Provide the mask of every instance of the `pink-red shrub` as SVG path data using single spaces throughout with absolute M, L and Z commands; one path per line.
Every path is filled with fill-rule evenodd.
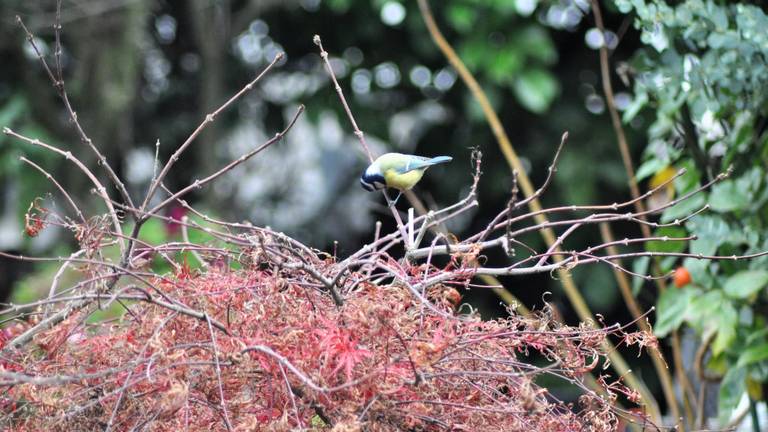
M 447 285 L 432 286 L 425 295 L 435 308 L 427 308 L 408 288 L 397 284 L 362 282 L 341 286 L 345 301 L 341 307 L 303 271 L 264 261 L 251 263 L 238 271 L 216 266 L 199 273 L 183 265 L 174 277 L 155 277 L 148 281 L 162 294 L 151 294 L 205 315 L 197 317 L 138 299 L 127 303 L 130 310 L 119 321 L 83 324 L 91 309 L 83 308 L 55 327 L 36 336 L 34 342 L 2 362 L 1 371 L 17 373 L 15 382 L 5 377 L 0 406 L 0 424 L 6 430 L 23 431 L 52 430 L 296 430 L 372 431 L 425 430 L 502 431 L 528 430 L 549 431 L 614 431 L 618 422 L 613 404 L 617 393 L 632 394 L 619 383 L 602 383 L 608 394 L 604 398 L 585 388 L 577 404 L 561 403 L 534 381 L 540 374 L 550 374 L 582 386 L 583 375 L 603 365 L 602 341 L 618 328 L 567 327 L 557 323 L 546 313 L 484 321 L 475 313 L 458 313 L 459 291 Z M 121 296 L 148 295 L 127 285 L 120 288 Z M 644 335 L 624 335 L 627 342 L 653 343 Z M 317 269 L 330 268 L 330 260 L 313 257 Z M 425 266 L 410 269 L 416 276 Z M 531 364 L 534 353 L 541 362 Z

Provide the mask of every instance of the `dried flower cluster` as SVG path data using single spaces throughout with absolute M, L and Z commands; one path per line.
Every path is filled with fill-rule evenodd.
M 266 257 L 267 246 L 244 250 L 242 270 L 213 265 L 206 271 L 195 271 L 182 264 L 175 275 L 147 280 L 162 296 L 203 315 L 196 317 L 141 299 L 158 295 L 127 285 L 117 291 L 131 309 L 120 321 L 83 324 L 94 305 L 75 312 L 54 328 L 36 335 L 28 349 L 13 352 L 0 367 L 0 385 L 5 390 L 0 405 L 0 426 L 15 431 L 50 430 L 278 430 L 309 429 L 342 431 L 369 430 L 508 430 L 536 429 L 544 431 L 615 430 L 617 420 L 611 406 L 617 390 L 628 391 L 618 383 L 604 383 L 607 399 L 587 389 L 578 406 L 566 406 L 533 382 L 540 374 L 550 374 L 583 386 L 581 377 L 601 365 L 604 357 L 600 347 L 606 336 L 620 328 L 563 327 L 545 312 L 526 317 L 511 314 L 507 319 L 483 321 L 474 313 L 458 313 L 459 291 L 446 284 L 431 286 L 423 295 L 430 308 L 400 283 L 372 283 L 362 274 L 350 273 L 338 287 L 345 303 L 338 308 L 327 291 L 304 269 Z M 302 251 L 304 261 L 322 276 L 330 277 L 335 261 Z M 403 268 L 414 281 L 424 278 L 424 265 Z

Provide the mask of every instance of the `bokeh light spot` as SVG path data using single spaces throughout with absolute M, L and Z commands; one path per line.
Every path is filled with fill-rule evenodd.
M 382 22 L 390 26 L 395 26 L 401 23 L 404 19 L 406 15 L 406 11 L 404 6 L 400 3 L 395 1 L 388 1 L 382 6 L 381 10 L 380 15 Z

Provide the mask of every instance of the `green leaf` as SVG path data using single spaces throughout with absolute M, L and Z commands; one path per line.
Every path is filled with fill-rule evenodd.
M 706 198 L 703 192 L 690 197 L 665 210 L 660 221 L 664 223 L 673 221 L 676 219 L 682 219 L 703 208 L 706 203 Z
M 687 223 L 687 226 L 690 232 L 696 234 L 698 238 L 692 241 L 690 250 L 692 254 L 713 255 L 721 244 L 726 243 L 731 235 L 730 227 L 720 217 L 714 216 L 698 216 Z
M 648 31 L 644 31 L 641 35 L 641 41 L 654 47 L 657 51 L 661 53 L 669 47 L 669 39 L 666 33 L 664 26 L 659 23 Z
M 124 305 L 114 302 L 106 309 L 98 309 L 92 312 L 87 318 L 86 322 L 91 324 L 96 323 L 102 322 L 108 320 L 112 320 L 125 314 L 126 310 Z
M 732 49 L 737 47 L 739 42 L 739 35 L 733 32 L 726 32 L 724 33 L 711 33 L 707 39 L 707 43 L 713 48 L 717 48 Z
M 764 343 L 760 345 L 747 347 L 740 355 L 736 364 L 736 367 L 741 367 L 763 361 L 768 359 L 768 343 Z
M 716 327 L 717 335 L 712 345 L 712 354 L 716 356 L 723 352 L 731 346 L 736 336 L 736 327 L 738 323 L 738 314 L 735 308 L 729 302 L 725 302 L 718 310 L 716 314 Z
M 535 25 L 530 25 L 523 29 L 514 37 L 513 44 L 518 46 L 524 52 L 531 57 L 540 61 L 545 64 L 552 64 L 556 62 L 558 57 L 558 53 L 548 32 L 544 30 L 541 26 Z
M 721 183 L 714 185 L 711 192 L 709 202 L 712 209 L 719 212 L 731 212 L 735 210 L 740 210 L 746 208 L 750 203 L 750 198 L 748 192 L 737 185 L 737 183 L 731 180 L 726 180 Z
M 713 7 L 710 13 L 709 12 L 709 17 L 715 25 L 715 29 L 720 32 L 725 31 L 728 27 L 728 18 L 727 13 L 725 8 L 721 7 Z
M 27 109 L 27 104 L 25 99 L 19 94 L 15 94 L 13 97 L 0 107 L 0 127 L 13 127 L 12 123 Z
M 739 317 L 736 309 L 730 301 L 725 298 L 721 290 L 712 290 L 704 293 L 698 292 L 691 301 L 685 313 L 685 321 L 698 332 L 705 335 L 716 334 L 712 347 L 712 353 L 716 356 L 722 353 L 732 346 L 736 338 L 736 330 L 739 323 Z
M 681 252 L 686 249 L 688 243 L 684 241 L 660 240 L 656 240 L 654 241 L 650 241 L 646 243 L 646 250 L 653 252 Z M 679 238 L 687 236 L 687 232 L 684 228 L 672 226 L 659 228 L 655 231 L 654 236 L 659 237 Z
M 644 91 L 638 91 L 635 95 L 627 108 L 626 108 L 622 117 L 622 122 L 627 123 L 634 119 L 643 107 L 644 108 L 649 101 L 648 94 Z
M 628 13 L 632 10 L 633 6 L 632 2 L 628 0 L 615 0 L 615 4 L 621 13 L 626 14 Z
M 342 13 L 346 12 L 349 8 L 350 6 L 351 0 L 331 0 L 328 2 L 331 9 L 332 10 L 337 13 Z
M 477 71 L 485 68 L 489 60 L 487 43 L 484 38 L 472 37 L 467 37 L 458 46 L 458 51 L 461 58 L 470 70 Z
M 682 264 L 690 273 L 693 283 L 698 286 L 707 287 L 712 287 L 712 277 L 710 274 L 709 270 L 712 263 L 707 260 L 692 258 L 685 258 Z
M 327 425 L 322 419 L 319 415 L 314 415 L 310 420 L 310 424 L 315 428 L 323 428 L 327 426 Z
M 500 14 L 505 17 L 513 14 L 518 11 L 518 6 L 517 8 L 516 2 L 507 0 L 493 0 L 491 3 L 494 11 Z
M 747 345 L 754 345 L 758 342 L 762 342 L 766 340 L 766 336 L 768 335 L 768 328 L 764 327 L 758 329 L 749 334 L 745 340 Z
M 153 218 L 148 220 L 141 228 L 139 235 L 139 239 L 150 245 L 156 245 L 161 244 L 166 241 L 167 237 L 165 223 L 158 219 Z M 133 230 L 132 226 L 125 228 Z
M 699 332 L 709 334 L 717 332 L 720 326 L 720 322 L 710 318 L 716 316 L 726 303 L 725 297 L 721 290 L 711 290 L 703 293 L 697 289 L 697 293 L 692 299 L 686 311 L 685 320 L 695 329 Z
M 654 158 L 643 163 L 637 170 L 635 177 L 638 182 L 657 173 L 667 165 L 667 163 L 660 159 Z
M 505 49 L 493 57 L 493 59 L 488 66 L 488 72 L 490 76 L 496 83 L 508 85 L 514 82 L 514 78 L 519 72 L 524 63 L 524 59 L 522 54 L 519 50 L 511 49 Z
M 513 88 L 515 94 L 518 100 L 524 107 L 533 112 L 539 114 L 543 113 L 547 110 L 559 91 L 558 83 L 551 73 L 542 69 L 535 69 L 524 72 L 515 82 Z
M 744 299 L 759 291 L 768 284 L 768 271 L 764 270 L 748 270 L 739 272 L 728 278 L 724 284 L 724 290 L 727 295 L 734 298 Z
M 735 367 L 729 369 L 725 375 L 720 386 L 718 405 L 718 416 L 721 423 L 727 422 L 730 418 L 734 409 L 736 408 L 746 390 L 746 385 L 745 383 L 747 372 L 744 367 Z
M 454 28 L 460 32 L 465 33 L 472 30 L 476 20 L 477 14 L 475 9 L 466 5 L 452 3 L 448 9 L 447 13 L 448 17 L 448 20 Z
M 681 195 L 692 191 L 700 185 L 701 178 L 701 174 L 693 161 L 688 159 L 676 164 L 677 168 L 685 169 L 685 173 L 681 176 L 676 178 L 674 181 L 676 191 Z M 701 192 L 691 197 L 702 196 Z
M 632 266 L 632 272 L 639 274 L 647 274 L 650 261 L 650 257 L 646 256 L 637 258 L 633 261 Z M 641 289 L 646 279 L 639 277 L 632 277 L 632 295 L 637 296 Z
M 657 306 L 656 322 L 654 327 L 654 331 L 657 336 L 663 337 L 680 326 L 684 320 L 686 315 L 686 311 L 696 291 L 686 288 L 681 289 L 667 289 L 660 297 Z

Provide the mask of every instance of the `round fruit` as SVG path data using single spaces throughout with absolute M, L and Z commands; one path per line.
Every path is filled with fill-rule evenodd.
M 675 270 L 673 278 L 676 287 L 681 288 L 691 283 L 692 279 L 689 271 L 684 267 L 679 267 Z

